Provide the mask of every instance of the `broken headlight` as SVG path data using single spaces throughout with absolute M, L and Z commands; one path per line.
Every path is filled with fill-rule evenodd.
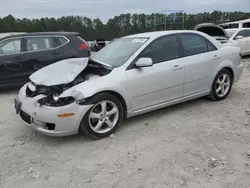
M 59 98 L 58 96 L 52 95 L 54 96 L 50 96 L 40 99 L 38 102 L 42 105 L 48 106 L 55 107 L 65 106 L 70 104 L 76 101 L 75 100 L 74 98 L 70 96 L 71 97 L 65 97 Z

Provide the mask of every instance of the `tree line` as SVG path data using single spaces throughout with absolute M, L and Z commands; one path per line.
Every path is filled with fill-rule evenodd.
M 99 36 L 105 38 L 106 40 L 110 40 L 131 34 L 155 30 L 172 29 L 193 29 L 195 25 L 206 22 L 210 22 L 218 24 L 224 22 L 241 20 L 250 18 L 250 13 L 242 12 L 227 12 L 215 11 L 211 13 L 205 12 L 196 14 L 176 13 L 176 14 L 180 20 L 175 21 L 171 24 L 170 20 L 167 25 L 161 25 L 153 27 L 146 27 L 149 25 L 148 18 L 151 17 L 151 23 L 154 17 L 160 18 L 156 20 L 161 23 L 163 22 L 164 16 L 160 14 L 154 14 L 150 15 L 142 14 L 122 14 L 109 19 L 105 24 L 98 18 L 91 20 L 90 18 L 78 16 L 68 16 L 55 19 L 56 18 L 50 18 L 30 19 L 24 18 L 22 19 L 16 18 L 11 15 L 5 16 L 7 17 L 0 18 L 0 33 L 7 32 L 34 32 L 57 31 L 61 31 L 78 32 L 83 39 L 88 40 L 95 40 Z M 180 24 L 183 20 L 184 25 Z

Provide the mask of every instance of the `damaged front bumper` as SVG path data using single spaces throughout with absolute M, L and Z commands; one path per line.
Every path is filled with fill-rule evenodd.
M 15 100 L 15 107 L 16 111 L 20 116 L 24 123 L 39 133 L 44 134 L 50 136 L 65 136 L 70 135 L 77 134 L 81 123 L 81 121 L 85 114 L 93 105 L 80 105 L 75 102 L 64 106 L 56 107 L 47 106 L 39 104 L 38 100 L 46 97 L 43 95 L 38 95 L 32 98 L 26 96 L 26 92 L 27 84 L 21 88 L 17 97 Z

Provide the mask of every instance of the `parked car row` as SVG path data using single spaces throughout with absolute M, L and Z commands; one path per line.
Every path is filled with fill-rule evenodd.
M 124 37 L 116 40 L 105 47 L 90 58 L 76 58 L 63 60 L 40 69 L 31 75 L 28 82 L 22 87 L 14 101 L 16 112 L 27 125 L 40 133 L 52 136 L 63 136 L 75 134 L 80 131 L 93 138 L 103 138 L 114 132 L 119 126 L 123 119 L 178 103 L 205 96 L 216 101 L 225 99 L 229 94 L 234 83 L 239 80 L 243 70 L 243 65 L 241 61 L 241 49 L 233 45 L 225 45 L 203 32 L 195 31 L 164 31 L 158 32 L 143 33 Z M 28 51 L 27 38 L 21 48 Z M 52 42 L 63 41 L 64 37 L 60 39 L 55 35 Z M 87 51 L 84 45 L 85 52 L 83 56 L 87 56 Z M 73 42 L 72 46 L 80 47 Z M 13 42 L 13 46 L 21 44 Z M 59 42 L 60 49 L 63 43 Z M 44 45 L 49 45 L 48 40 Z M 38 47 L 32 45 L 36 50 Z M 65 37 L 69 39 L 71 35 Z
M 90 57 L 90 51 L 87 44 L 83 39 L 79 37 L 78 33 L 58 32 L 45 32 L 43 33 L 30 33 L 15 35 L 11 35 L 4 37 L 0 39 L 0 87 L 5 87 L 18 85 L 22 85 L 28 81 L 30 75 L 41 68 L 61 60 L 71 58 L 86 57 Z
M 235 45 L 240 47 L 242 51 L 242 55 L 250 55 L 250 28 L 246 28 L 228 29 L 224 29 L 220 26 L 212 23 L 202 23 L 204 24 L 200 24 L 195 27 L 195 30 L 203 32 L 213 37 L 218 40 L 222 43 L 230 44 Z

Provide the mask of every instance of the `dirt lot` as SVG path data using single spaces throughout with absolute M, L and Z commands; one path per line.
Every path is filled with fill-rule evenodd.
M 208 188 L 250 188 L 250 182 L 250 144 L 250 116 L 246 114 L 246 109 L 250 108 L 250 60 L 245 60 L 245 68 L 243 76 L 239 83 L 235 85 L 230 96 L 224 102 L 212 102 L 206 99 L 200 99 L 142 115 L 125 121 L 116 134 L 112 137 L 96 141 L 86 139 L 80 135 L 61 138 L 52 138 L 37 134 L 21 123 L 20 118 L 14 113 L 13 99 L 17 91 L 0 92 L 0 187 L 7 188 L 40 188 L 45 187 L 58 188 L 86 188 L 90 187 L 101 188 L 155 188 L 164 187 L 177 188 L 182 187 L 199 188 L 203 187 Z

